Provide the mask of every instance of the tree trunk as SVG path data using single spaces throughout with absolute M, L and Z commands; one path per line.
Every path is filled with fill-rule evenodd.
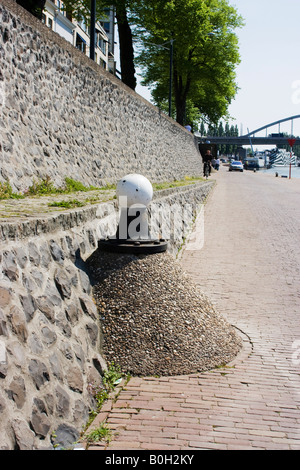
M 183 126 L 185 125 L 186 113 L 186 103 L 187 95 L 190 89 L 191 81 L 188 76 L 185 86 L 183 83 L 182 76 L 177 74 L 176 66 L 174 66 L 174 88 L 175 92 L 176 114 L 176 121 Z
M 135 90 L 136 86 L 136 82 L 134 62 L 134 55 L 132 35 L 131 29 L 127 17 L 125 1 L 118 1 L 116 7 L 116 15 L 118 26 L 119 39 L 120 47 L 120 54 L 121 72 L 122 82 L 124 83 L 132 89 Z
M 181 97 L 182 96 L 179 96 L 175 97 L 176 101 L 176 121 L 183 126 L 185 124 L 186 110 L 186 99 Z

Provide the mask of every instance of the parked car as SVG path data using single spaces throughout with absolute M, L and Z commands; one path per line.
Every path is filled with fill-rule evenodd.
M 259 170 L 259 164 L 257 160 L 251 159 L 247 159 L 249 160 L 245 160 L 244 165 L 244 169 L 247 170 L 255 170 L 253 171 Z
M 230 163 L 229 170 L 230 171 L 238 171 L 243 172 L 244 168 L 242 163 L 239 161 L 233 161 Z

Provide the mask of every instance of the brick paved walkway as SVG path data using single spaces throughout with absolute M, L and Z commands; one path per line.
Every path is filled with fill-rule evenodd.
M 300 322 L 299 318 L 300 292 L 300 179 L 287 180 L 250 172 L 230 173 L 223 166 L 220 172 L 214 176 L 218 182 L 205 207 L 205 241 L 203 249 L 194 251 L 185 250 L 180 262 L 184 269 L 212 300 L 223 315 L 240 330 L 244 341 L 244 347 L 240 355 L 228 366 L 207 372 L 185 376 L 157 378 L 132 378 L 119 395 L 115 403 L 108 402 L 97 419 L 95 426 L 105 417 L 114 437 L 107 448 L 103 443 L 89 449 L 135 450 L 254 449 L 300 449 Z

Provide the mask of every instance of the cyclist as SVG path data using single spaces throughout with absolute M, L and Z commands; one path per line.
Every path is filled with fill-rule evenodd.
M 208 149 L 206 153 L 204 156 L 203 161 L 204 159 L 203 172 L 204 176 L 209 177 L 211 173 L 211 163 L 212 157 L 210 149 L 209 151 Z

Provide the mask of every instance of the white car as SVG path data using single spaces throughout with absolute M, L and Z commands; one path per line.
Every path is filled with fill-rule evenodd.
M 243 172 L 244 168 L 243 164 L 239 161 L 233 161 L 230 163 L 229 170 L 230 171 L 238 171 Z

